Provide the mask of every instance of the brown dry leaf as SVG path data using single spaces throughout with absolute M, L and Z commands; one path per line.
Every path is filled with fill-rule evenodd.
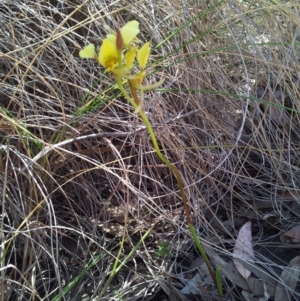
M 283 270 L 280 277 L 282 281 L 277 284 L 275 296 L 275 301 L 287 301 L 291 300 L 291 298 L 298 282 L 300 273 L 300 256 L 298 256 L 291 260 L 291 261 L 287 267 Z
M 252 261 L 254 258 L 254 253 L 252 243 L 252 238 L 251 223 L 249 220 L 247 223 L 243 225 L 239 232 L 234 248 L 233 253 L 233 261 L 235 266 L 240 274 L 247 280 L 251 273 L 251 271 L 245 268 L 243 264 L 235 259 L 235 258 L 239 258 L 246 261 Z
M 288 231 L 280 236 L 280 239 L 282 243 L 300 243 L 300 225 L 296 225 L 296 226 L 292 228 Z

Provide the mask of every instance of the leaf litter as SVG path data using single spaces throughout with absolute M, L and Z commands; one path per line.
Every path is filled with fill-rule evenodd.
M 240 261 L 236 260 L 237 257 L 246 261 L 253 261 L 254 259 L 254 254 L 252 242 L 252 234 L 251 223 L 249 220 L 247 223 L 243 225 L 238 234 L 238 236 L 236 240 L 233 252 L 233 261 L 236 268 L 243 278 L 248 279 L 251 273 L 251 271 L 246 268 L 245 267 Z

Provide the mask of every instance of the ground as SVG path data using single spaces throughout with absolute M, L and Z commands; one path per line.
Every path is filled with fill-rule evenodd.
M 299 5 L 297 1 L 184 1 L 77 1 L 19 1 L 3 0 L 0 4 L 0 151 L 1 259 L 0 300 L 259 300 L 299 300 L 299 254 L 299 131 L 300 95 L 299 91 L 300 37 Z M 79 58 L 79 51 L 92 42 L 97 52 L 107 33 L 107 25 L 114 29 L 131 20 L 139 21 L 141 44 L 150 41 L 151 51 L 143 84 L 150 85 L 164 80 L 160 87 L 144 92 L 143 111 L 151 123 L 162 154 L 178 169 L 183 185 L 183 193 L 174 173 L 156 154 L 154 145 L 142 119 L 118 88 L 111 73 L 107 73 L 96 61 Z M 234 266 L 233 252 L 240 229 L 250 220 L 254 260 L 242 265 L 252 273 L 246 281 Z M 219 293 L 192 235 L 187 212 L 191 215 L 191 222 L 215 273 L 219 265 L 223 295 Z M 125 91 L 132 92 L 123 77 Z M 183 195 L 187 198 L 188 209 L 184 207 Z

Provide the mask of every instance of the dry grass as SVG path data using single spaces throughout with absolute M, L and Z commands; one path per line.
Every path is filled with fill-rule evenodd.
M 185 300 L 174 296 L 175 288 L 180 289 L 192 274 L 188 267 L 198 255 L 189 234 L 175 180 L 169 170 L 157 159 L 148 135 L 139 119 L 113 86 L 112 79 L 94 62 L 79 59 L 78 51 L 89 42 L 99 45 L 106 33 L 103 27 L 105 23 L 115 26 L 136 18 L 140 23 L 144 41 L 151 40 L 153 50 L 148 81 L 155 82 L 162 77 L 166 79 L 162 89 L 146 94 L 144 107 L 166 156 L 175 163 L 183 176 L 195 226 L 205 246 L 214 245 L 221 255 L 230 255 L 238 229 L 247 219 L 252 221 L 257 256 L 273 276 L 272 266 L 285 266 L 286 262 L 273 261 L 261 250 L 282 233 L 299 222 L 299 167 L 300 31 L 299 4 L 295 1 L 261 1 L 252 5 L 242 1 L 183 1 L 107 1 L 13 1 L 5 0 L 0 3 L 0 169 L 1 231 L 1 300 L 53 300 L 82 271 L 94 255 L 102 256 L 60 300 L 96 300 L 110 273 L 123 229 L 126 209 L 129 213 L 123 259 L 137 243 L 143 234 L 157 221 L 155 228 L 136 254 L 116 276 L 101 300 L 117 300 L 118 295 L 124 300 Z M 169 241 L 172 257 L 163 259 L 157 256 L 158 241 Z M 237 300 L 242 300 L 239 287 L 234 287 L 233 294 Z M 232 283 L 224 277 L 224 286 L 230 290 Z M 300 293 L 294 290 L 295 299 Z

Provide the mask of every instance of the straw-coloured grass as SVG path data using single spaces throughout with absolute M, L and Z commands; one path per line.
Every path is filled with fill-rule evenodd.
M 78 53 L 87 43 L 94 43 L 98 47 L 106 33 L 104 23 L 114 27 L 133 19 L 139 21 L 143 40 L 151 42 L 152 50 L 146 83 L 150 84 L 166 78 L 161 88 L 145 94 L 144 109 L 153 126 L 162 151 L 181 172 L 195 227 L 205 246 L 212 246 L 227 259 L 232 252 L 233 242 L 240 227 L 248 220 L 252 220 L 254 241 L 258 257 L 274 277 L 272 266 L 259 250 L 299 221 L 299 126 L 300 92 L 299 88 L 300 32 L 299 6 L 296 1 L 250 3 L 234 1 L 95 1 L 4 1 L 0 4 L 0 131 L 1 269 L 1 300 L 97 300 L 110 274 L 125 226 L 127 232 L 121 256 L 122 261 L 140 241 L 142 236 L 154 225 L 151 233 L 113 279 L 100 300 L 169 300 L 183 300 L 192 296 L 177 296 L 193 273 L 188 267 L 198 255 L 190 237 L 176 181 L 168 168 L 157 158 L 145 127 L 134 111 L 115 87 L 112 78 L 95 62 L 79 59 Z M 240 289 L 223 276 L 224 289 L 241 301 Z M 160 257 L 156 254 L 161 241 L 169 243 L 170 257 Z M 199 291 L 211 299 L 216 289 L 208 287 Z M 296 301 L 300 294 L 295 290 L 293 294 Z M 287 264 L 275 262 L 276 268 Z M 73 280 L 83 271 L 80 279 Z

